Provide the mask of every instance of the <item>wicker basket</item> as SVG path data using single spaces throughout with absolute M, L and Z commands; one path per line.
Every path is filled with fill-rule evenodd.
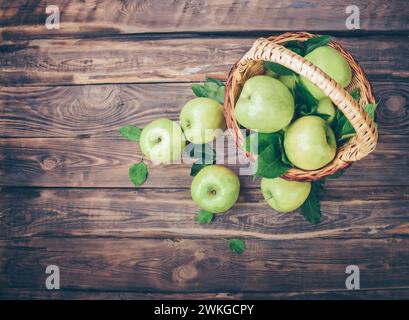
M 321 70 L 310 62 L 288 49 L 279 44 L 292 40 L 299 40 L 304 41 L 317 35 L 304 32 L 298 33 L 287 33 L 277 36 L 273 36 L 267 39 L 263 38 L 256 40 L 252 47 L 232 68 L 227 81 L 224 106 L 224 110 L 227 126 L 232 132 L 237 145 L 242 148 L 244 137 L 235 118 L 234 109 L 242 88 L 246 80 L 255 75 L 264 74 L 265 70 L 262 61 L 271 61 L 282 65 L 305 77 L 322 90 L 345 115 L 354 128 L 357 134 L 337 150 L 337 154 L 333 161 L 321 169 L 310 171 L 306 171 L 296 168 L 289 169 L 283 177 L 289 180 L 306 181 L 313 181 L 335 173 L 339 170 L 345 168 L 355 161 L 360 160 L 375 149 L 378 136 L 375 124 L 364 110 L 363 105 L 375 102 L 371 86 L 363 70 L 352 56 L 338 42 L 332 41 L 328 44 L 337 50 L 346 58 L 352 70 L 352 80 L 349 86 L 344 89 Z M 360 88 L 360 99 L 358 104 L 348 92 L 356 88 Z M 246 153 L 250 160 L 255 161 L 256 157 L 252 154 Z

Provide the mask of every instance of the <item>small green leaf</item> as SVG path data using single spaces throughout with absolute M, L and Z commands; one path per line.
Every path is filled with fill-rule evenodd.
M 264 65 L 264 67 L 274 72 L 279 75 L 291 75 L 295 73 L 291 70 L 279 64 L 268 61 L 263 61 Z
M 196 158 L 200 159 L 195 163 L 206 164 L 212 164 L 215 162 L 216 158 L 216 154 L 213 148 L 208 144 L 201 144 L 203 145 L 195 144 L 188 144 L 189 148 L 191 148 L 189 152 L 189 156 L 192 158 Z
M 360 99 L 360 89 L 358 88 L 356 88 L 352 90 L 350 94 L 353 98 L 354 100 L 359 101 Z
M 202 210 L 198 212 L 196 216 L 196 221 L 197 221 L 202 224 L 209 224 L 214 218 L 214 213 L 208 212 L 210 211 Z
M 139 128 L 135 126 L 131 125 L 127 125 L 122 127 L 119 129 L 120 134 L 127 139 L 133 141 L 139 141 L 142 130 Z
M 283 150 L 282 154 L 282 158 L 281 159 L 283 164 L 289 167 L 293 167 L 294 166 L 291 162 L 286 155 L 285 151 Z
M 209 164 L 204 164 L 195 162 L 195 163 L 192 164 L 190 175 L 192 176 L 196 176 L 200 170 L 207 166 Z
M 275 137 L 275 141 L 260 153 L 257 159 L 257 167 L 255 175 L 268 178 L 275 178 L 283 175 L 290 167 L 282 162 L 282 152 L 283 154 L 281 135 L 277 134 L 273 136 Z
M 246 250 L 246 246 L 244 241 L 240 239 L 232 239 L 228 240 L 228 245 L 230 250 L 235 253 L 241 254 Z
M 301 82 L 297 77 L 296 80 L 296 84 L 294 94 L 296 109 L 297 114 L 300 115 L 310 115 L 316 113 L 318 107 L 318 103 L 317 99 L 315 99 L 309 91 Z
M 219 87 L 224 86 L 224 83 L 221 81 L 217 79 L 209 77 L 206 77 L 206 82 L 209 82 L 214 83 Z
M 377 108 L 378 104 L 366 104 L 364 107 L 365 111 L 369 114 L 370 118 L 374 121 L 376 108 Z
M 261 153 L 262 152 L 270 145 L 275 142 L 275 133 L 264 133 L 254 132 L 246 136 L 245 143 L 245 148 L 246 152 L 249 152 L 256 155 Z
M 306 55 L 314 50 L 319 47 L 326 45 L 330 42 L 331 38 L 331 37 L 327 35 L 322 35 L 324 36 L 319 36 L 313 37 L 309 39 L 304 42 L 305 50 L 305 55 Z
M 203 85 L 196 84 L 192 84 L 191 89 L 192 87 L 192 90 L 197 97 L 207 97 L 207 91 L 204 87 Z
M 323 181 L 313 181 L 311 191 L 305 202 L 301 205 L 300 210 L 301 213 L 305 218 L 308 221 L 312 224 L 317 224 L 320 220 L 321 215 L 320 198 L 323 192 Z
M 146 180 L 148 175 L 148 169 L 145 163 L 141 162 L 140 163 L 134 164 L 129 168 L 129 177 L 131 181 L 135 186 L 139 186 L 143 184 Z
M 324 120 L 326 120 L 330 118 L 330 115 L 321 113 L 314 113 L 310 115 L 312 115 L 317 116 L 323 119 Z

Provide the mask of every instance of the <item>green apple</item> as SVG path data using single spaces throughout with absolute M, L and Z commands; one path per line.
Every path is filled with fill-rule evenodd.
M 297 167 L 306 170 L 313 170 L 321 168 L 333 160 L 336 154 L 336 142 L 334 134 L 327 122 L 318 116 L 304 116 L 293 122 L 285 133 L 284 140 L 284 150 L 289 160 Z
M 335 117 L 336 111 L 336 109 L 333 104 L 330 98 L 324 98 L 320 100 L 318 104 L 317 111 L 318 113 L 325 114 L 329 115 L 329 117 L 326 121 L 330 124 L 332 123 Z
M 198 174 L 193 179 L 191 187 L 191 194 L 192 198 L 199 207 L 213 213 L 221 213 L 226 211 L 232 207 L 238 199 L 240 187 L 240 183 L 236 174 L 228 168 L 220 165 L 209 165 L 200 170 Z
M 306 182 L 290 181 L 280 178 L 269 179 L 267 178 L 262 178 L 261 183 L 261 189 L 263 196 L 269 205 L 275 210 L 279 212 L 286 213 L 295 210 L 303 204 L 307 198 L 311 190 L 311 182 Z
M 304 57 L 318 67 L 343 87 L 347 87 L 351 81 L 352 74 L 351 69 L 346 59 L 335 49 L 331 47 L 327 46 L 322 46 L 317 48 Z M 323 92 L 308 80 L 301 76 L 301 81 L 304 85 L 316 99 L 319 100 L 327 96 Z
M 263 75 L 259 75 L 253 77 L 246 81 L 235 107 L 235 115 L 238 122 L 243 126 L 249 129 L 257 130 L 262 133 L 269 133 L 278 131 L 289 124 L 294 114 L 294 99 L 288 88 L 276 79 Z
M 216 101 L 208 98 L 200 97 L 201 98 L 196 98 L 189 101 L 184 105 L 180 114 L 180 118 L 181 126 L 187 140 L 195 144 L 204 144 L 212 141 L 224 130 L 226 125 L 223 113 L 223 106 Z
M 282 82 L 285 86 L 291 90 L 293 90 L 295 88 L 296 84 L 296 79 L 294 75 L 283 75 L 279 77 L 278 80 Z
M 180 158 L 185 146 L 185 141 L 183 133 L 179 125 L 175 122 L 165 118 L 161 118 L 153 121 L 143 128 L 140 138 L 140 146 L 143 154 L 155 164 L 167 164 L 177 160 Z

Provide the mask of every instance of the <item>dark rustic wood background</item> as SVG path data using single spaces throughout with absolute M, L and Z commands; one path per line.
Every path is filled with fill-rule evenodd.
M 178 1 L 54 0 L 61 10 L 61 30 L 47 30 L 44 25 L 46 0 L 0 2 L 0 298 L 7 298 L 320 298 L 409 298 L 409 60 L 409 5 L 407 0 L 383 1 L 352 1 L 361 9 L 361 30 L 348 31 L 345 27 L 345 3 L 337 0 L 293 1 L 182 0 Z M 381 129 L 379 144 L 375 152 L 351 167 L 343 177 L 329 182 L 324 200 L 322 223 L 312 227 L 298 214 L 277 214 L 262 200 L 258 182 L 251 182 L 249 177 L 241 177 L 242 190 L 238 205 L 207 227 L 194 222 L 196 207 L 190 198 L 190 168 L 186 165 L 165 166 L 152 169 L 147 183 L 139 189 L 133 188 L 127 177 L 128 167 L 142 157 L 138 146 L 120 137 L 117 129 L 126 124 L 142 126 L 161 115 L 176 120 L 182 105 L 193 96 L 190 87 L 192 82 L 203 81 L 206 75 L 225 79 L 230 67 L 250 46 L 257 37 L 275 34 L 288 30 L 317 32 L 331 35 L 348 48 L 366 70 L 380 104 L 376 115 Z M 361 291 L 345 290 L 345 267 L 351 264 L 359 265 L 361 272 Z M 57 264 L 61 271 L 61 291 L 45 290 L 45 266 Z M 243 255 L 229 253 L 225 238 L 245 237 L 248 249 Z

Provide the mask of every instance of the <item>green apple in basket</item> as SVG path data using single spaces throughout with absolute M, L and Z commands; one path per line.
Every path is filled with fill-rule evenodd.
M 191 195 L 196 204 L 203 209 L 213 213 L 223 213 L 232 207 L 238 199 L 240 187 L 240 182 L 236 174 L 229 168 L 219 165 L 209 165 L 200 170 L 198 174 L 194 178 L 191 185 Z
M 312 51 L 305 56 L 305 58 L 321 69 L 324 72 L 337 82 L 344 88 L 348 86 L 351 82 L 352 74 L 349 64 L 345 58 L 335 49 L 329 46 L 321 46 Z M 303 84 L 310 92 L 315 98 L 319 100 L 327 96 L 318 88 L 308 80 L 302 76 L 300 78 Z
M 269 205 L 276 211 L 284 213 L 292 211 L 298 208 L 304 203 L 308 196 L 311 190 L 311 183 L 307 182 L 289 181 L 278 177 L 273 179 L 262 178 L 261 183 L 261 189 L 263 196 Z
M 331 128 L 327 122 L 320 117 L 316 116 L 304 116 L 293 122 L 285 132 L 284 141 L 284 149 L 286 155 L 293 165 L 304 170 L 315 170 L 324 166 L 333 160 L 336 154 L 337 148 L 335 136 Z
M 256 130 L 262 133 L 269 133 L 279 131 L 288 125 L 291 121 L 293 117 L 295 108 L 293 96 L 287 87 L 277 79 L 263 75 L 257 75 L 246 81 L 244 85 L 235 107 L 235 115 L 238 122 L 246 128 Z
M 187 140 L 195 144 L 204 144 L 212 141 L 224 130 L 226 125 L 223 113 L 223 108 L 221 104 L 215 100 L 204 97 L 200 97 L 188 101 L 184 106 L 180 114 L 180 120 L 183 131 Z
M 168 164 L 179 159 L 185 146 L 185 141 L 183 133 L 179 125 L 175 122 L 165 118 L 161 118 L 153 121 L 143 128 L 140 137 L 140 146 L 143 154 L 155 164 Z

